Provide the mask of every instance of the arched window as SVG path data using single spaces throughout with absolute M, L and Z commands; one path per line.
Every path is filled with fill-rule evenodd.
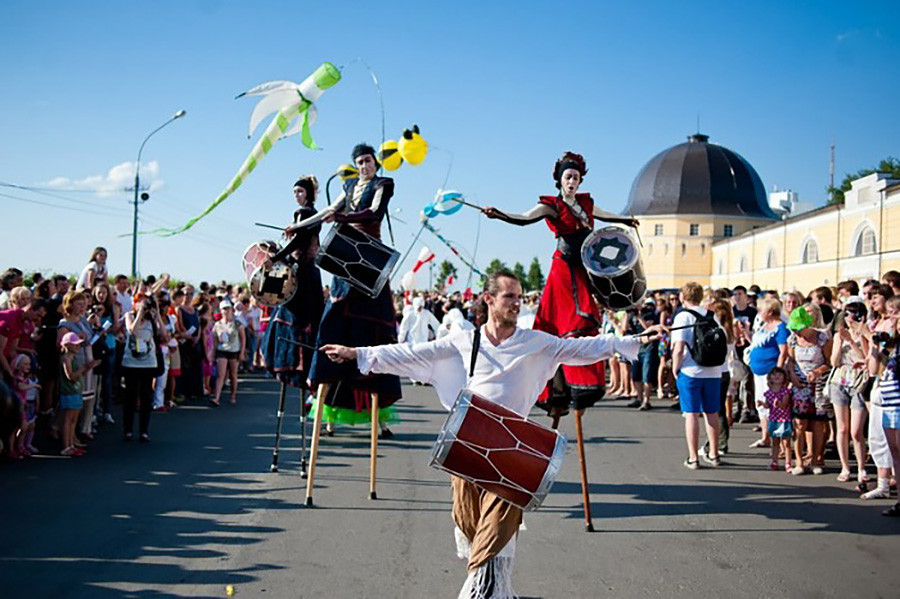
M 819 253 L 817 241 L 810 239 L 804 244 L 801 259 L 802 264 L 809 264 L 819 262 Z
M 706 249 L 706 245 L 705 244 L 701 244 L 701 256 L 705 256 Z
M 739 266 L 738 268 L 739 272 L 746 272 L 748 269 L 748 261 L 746 256 L 741 256 L 739 262 Z
M 777 256 L 774 248 L 770 248 L 767 255 L 766 268 L 776 268 L 778 265 L 777 260 Z
M 877 245 L 874 231 L 869 227 L 865 227 L 858 235 L 854 250 L 854 256 L 861 256 L 873 254 L 877 251 Z
M 683 258 L 686 254 L 687 248 L 686 244 L 683 243 L 681 246 L 681 254 Z
M 648 249 L 647 254 L 648 256 L 652 255 L 653 251 L 653 246 L 652 244 L 648 244 Z
M 664 246 L 664 255 L 667 255 L 669 247 L 667 243 Z
M 722 260 L 720 260 L 718 264 L 718 274 L 720 275 L 724 274 L 724 264 Z

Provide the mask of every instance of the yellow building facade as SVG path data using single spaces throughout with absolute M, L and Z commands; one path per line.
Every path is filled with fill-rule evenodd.
M 851 189 L 845 195 L 845 205 L 827 207 L 774 223 L 737 233 L 731 238 L 714 240 L 710 252 L 708 284 L 716 288 L 755 284 L 764 289 L 797 290 L 806 293 L 821 285 L 834 285 L 843 280 L 853 279 L 861 282 L 871 278 L 878 279 L 887 270 L 900 270 L 900 181 L 891 180 L 885 174 L 877 173 L 854 181 Z M 644 265 L 652 264 L 653 258 L 645 240 Z M 706 283 L 698 277 L 697 282 Z

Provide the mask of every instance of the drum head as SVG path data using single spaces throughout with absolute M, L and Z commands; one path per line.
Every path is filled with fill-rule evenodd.
M 629 231 L 620 227 L 611 226 L 599 229 L 595 231 L 585 239 L 581 251 L 582 262 L 588 272 L 601 277 L 614 277 L 631 269 L 639 258 L 639 249 L 635 239 Z
M 250 293 L 262 304 L 269 307 L 275 307 L 283 304 L 292 299 L 297 290 L 297 279 L 293 268 L 284 263 L 277 263 L 268 268 L 259 268 L 254 271 L 248 282 Z

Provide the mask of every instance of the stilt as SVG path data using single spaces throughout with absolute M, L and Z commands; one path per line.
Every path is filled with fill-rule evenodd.
M 301 389 L 300 396 L 300 412 L 301 434 L 301 448 L 300 471 L 301 478 L 307 478 L 307 473 L 306 439 L 306 408 L 305 404 L 309 391 L 306 389 Z
M 377 393 L 371 393 L 371 445 L 370 468 L 370 490 L 369 499 L 373 500 L 377 499 L 376 490 L 376 471 L 379 427 L 379 402 Z
M 310 453 L 310 460 L 308 470 L 306 497 L 306 506 L 313 506 L 313 492 L 315 471 L 320 433 L 321 424 L 324 408 L 324 402 L 328 389 L 328 384 L 320 384 L 318 390 L 314 420 L 314 425 Z
M 280 439 L 281 435 L 284 411 L 286 392 L 286 382 L 281 382 L 280 394 L 277 412 L 276 437 L 275 439 L 272 462 L 270 468 L 270 472 L 278 472 L 278 463 Z
M 583 410 L 575 410 L 575 418 L 576 436 L 579 455 L 582 489 L 585 523 L 585 532 L 594 532 L 592 521 L 590 505 L 589 489 L 586 468 L 582 423 L 582 418 Z

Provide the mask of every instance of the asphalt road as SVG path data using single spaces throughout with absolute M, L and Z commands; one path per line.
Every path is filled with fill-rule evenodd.
M 429 448 L 445 417 L 430 387 L 405 387 L 395 439 L 380 443 L 378 501 L 368 501 L 368 430 L 343 428 L 335 438 L 322 438 L 314 508 L 304 506 L 305 482 L 299 476 L 299 401 L 290 401 L 278 474 L 270 471 L 278 386 L 259 377 L 243 380 L 238 405 L 213 409 L 196 405 L 152 416 L 150 444 L 122 443 L 118 428 L 105 427 L 85 458 L 42 457 L 0 465 L 0 598 L 91 598 L 226 597 L 229 584 L 238 598 L 455 598 L 465 576 L 465 565 L 454 557 L 448 476 L 428 467 Z M 797 477 L 768 471 L 765 453 L 745 448 L 754 437 L 746 425 L 733 432 L 732 450 L 722 468 L 689 471 L 680 466 L 685 454 L 681 416 L 667 408 L 637 413 L 616 400 L 603 402 L 584 416 L 595 533 L 584 533 L 577 456 L 572 442 L 560 476 L 543 508 L 525 516 L 526 530 L 519 537 L 514 577 L 516 590 L 524 597 L 734 597 L 899 597 L 900 522 L 879 515 L 890 503 L 858 501 L 850 484 L 836 483 L 835 474 Z M 574 421 L 566 417 L 560 429 L 574 440 Z

